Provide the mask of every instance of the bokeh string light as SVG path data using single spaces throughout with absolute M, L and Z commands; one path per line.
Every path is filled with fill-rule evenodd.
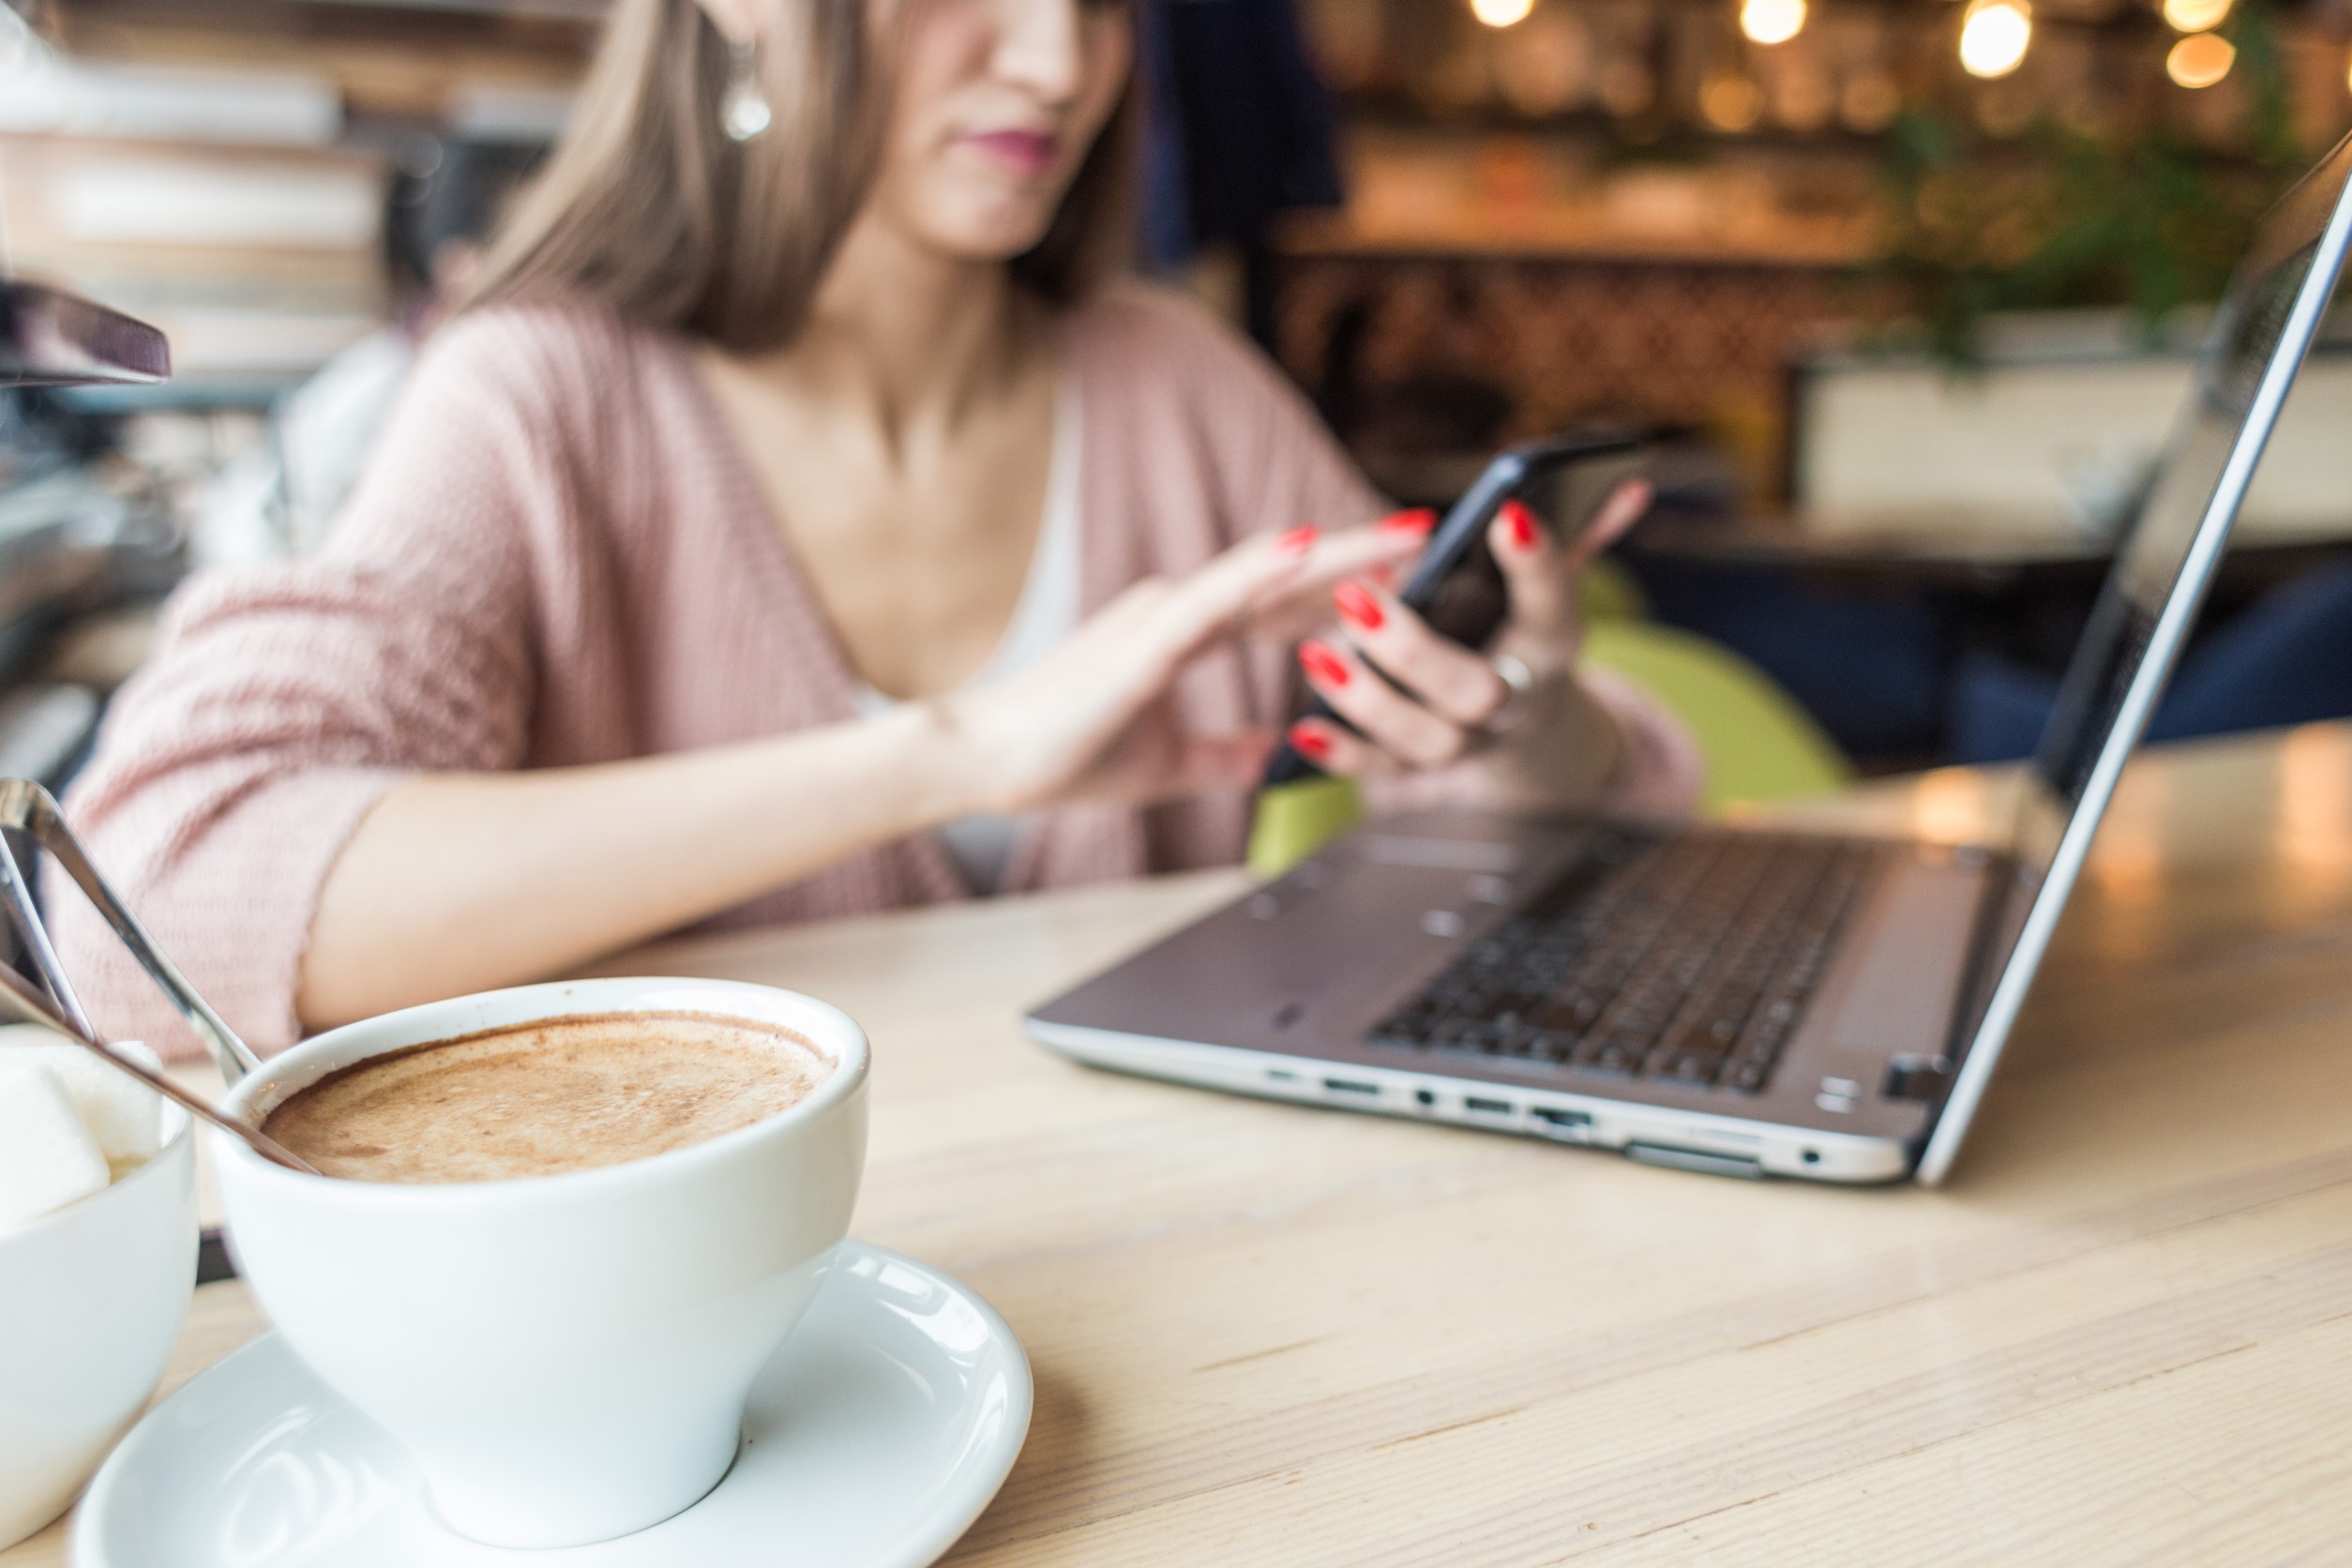
M 1740 13 L 1740 23 L 1742 33 L 1751 41 L 1764 45 L 1776 45 L 1792 39 L 1803 29 L 1807 16 L 1807 0 L 1743 0 Z
M 1761 117 L 1764 106 L 1764 93 L 1757 83 L 1746 76 L 1732 75 L 1713 78 L 1702 84 L 1700 95 L 1701 111 L 1711 125 L 1720 130 L 1736 133 L 1753 128 Z
M 2005 76 L 2015 70 L 2025 58 L 2032 38 L 2032 14 L 2029 0 L 1970 0 L 1964 19 L 1959 43 L 1960 63 L 1971 75 L 1989 80 Z
M 2233 0 L 2164 0 L 2163 13 L 2166 23 L 2181 33 L 2197 33 L 2216 27 L 2230 15 Z
M 1850 130 L 1873 135 L 1889 128 L 1900 114 L 1904 102 L 1900 83 L 1887 70 L 1871 68 L 1848 78 L 1839 96 L 1839 116 Z
M 2210 32 L 2194 33 L 2179 40 L 2166 56 L 2166 71 L 2171 80 L 2183 88 L 2200 89 L 2215 85 L 2226 77 L 2234 63 L 2236 50 L 2228 41 Z
M 1535 0 L 1470 0 L 1470 9 L 1477 21 L 1487 26 L 1500 29 L 1511 27 L 1525 20 L 1533 10 Z

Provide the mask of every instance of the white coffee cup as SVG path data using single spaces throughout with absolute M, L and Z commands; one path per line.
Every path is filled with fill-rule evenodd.
M 165 1107 L 164 1146 L 136 1170 L 61 1210 L 0 1233 L 0 1549 L 32 1534 L 60 1514 L 154 1392 L 181 1332 L 193 1292 L 198 1242 L 190 1121 L 177 1107 Z
M 497 1182 L 434 1184 L 379 1184 L 304 1175 L 266 1162 L 243 1144 L 214 1135 L 232 1251 L 279 1332 L 321 1378 L 413 1450 L 438 1515 L 459 1533 L 501 1547 L 574 1546 L 634 1532 L 684 1510 L 717 1484 L 732 1462 L 749 1386 L 812 1300 L 852 1214 L 864 1159 L 868 1046 L 860 1028 L 839 1010 L 804 996 L 753 985 L 685 979 L 610 979 L 525 987 L 419 1006 L 331 1031 L 273 1060 L 235 1088 L 230 1106 L 258 1122 L 290 1094 L 335 1070 L 383 1052 L 489 1029 L 570 1015 L 641 1012 L 718 1014 L 786 1027 L 832 1060 L 832 1073 L 799 1104 L 750 1126 L 679 1150 L 598 1168 Z

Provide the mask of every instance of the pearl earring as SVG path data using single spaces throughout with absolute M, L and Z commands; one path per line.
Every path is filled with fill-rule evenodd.
M 757 67 L 758 48 L 756 40 L 745 39 L 731 43 L 731 60 L 729 81 L 719 102 L 719 119 L 724 131 L 733 142 L 747 143 L 765 133 L 773 120 L 772 109 L 761 89 Z

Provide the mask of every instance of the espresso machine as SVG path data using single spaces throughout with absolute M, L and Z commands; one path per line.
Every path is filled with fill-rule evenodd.
M 55 288 L 0 278 L 0 387 L 154 384 L 169 379 L 169 346 L 161 331 L 127 315 Z
M 62 621 L 105 589 L 123 530 L 124 504 L 27 428 L 14 388 L 139 385 L 159 384 L 171 375 L 170 350 L 163 333 L 144 323 L 58 288 L 0 277 L 0 773 L 54 783 L 78 757 L 98 721 L 101 699 L 84 685 L 27 678 L 47 640 Z

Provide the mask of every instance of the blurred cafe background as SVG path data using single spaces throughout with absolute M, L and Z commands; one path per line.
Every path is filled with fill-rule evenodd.
M 2023 755 L 2189 375 L 2205 316 L 2256 214 L 2352 122 L 2352 0 L 1138 0 L 1148 121 L 1136 264 L 1207 296 L 1297 379 L 1375 479 L 1402 501 L 1444 502 L 1500 442 L 1583 421 L 1633 422 L 1661 435 L 1663 504 L 1593 580 L 1593 656 L 1644 678 L 1693 722 L 1711 756 L 1716 804 L 1795 793 L 1864 773 Z M 439 301 L 562 126 L 600 16 L 599 0 L 0 0 L 0 274 L 63 282 L 167 330 L 176 373 L 162 386 L 14 392 L 0 406 L 0 772 L 61 779 L 85 746 L 108 692 L 140 663 L 158 600 L 186 571 L 310 549 L 324 534 Z M 2157 734 L 2181 736 L 2352 714 L 2352 322 L 2340 322 L 2299 386 Z

